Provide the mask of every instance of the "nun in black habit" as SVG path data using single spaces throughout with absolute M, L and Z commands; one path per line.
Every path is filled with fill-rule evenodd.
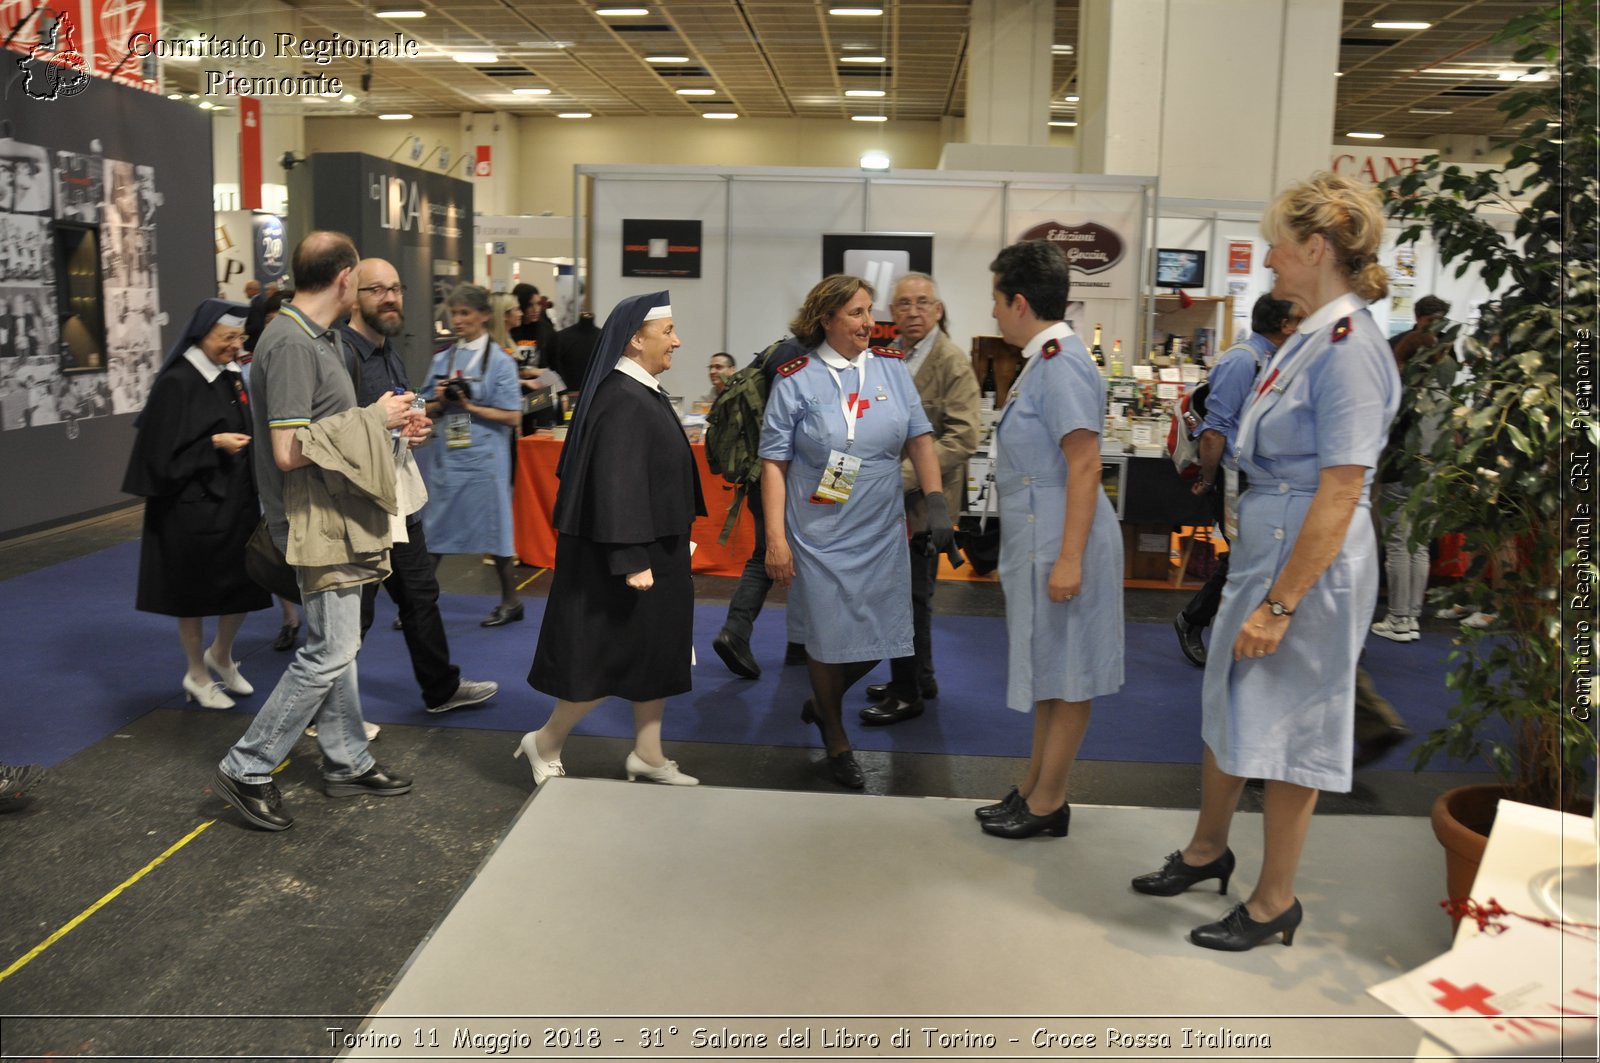
M 529 757 L 536 785 L 564 772 L 560 751 L 569 732 L 600 700 L 613 695 L 633 702 L 637 742 L 624 763 L 627 776 L 673 785 L 697 784 L 663 754 L 659 735 L 666 697 L 691 690 L 693 603 L 689 535 L 695 518 L 706 513 L 694 457 L 672 405 L 654 378 L 671 365 L 672 351 L 678 347 L 667 291 L 622 300 L 609 316 L 587 370 L 557 470 L 560 483 L 553 515 L 558 537 L 554 575 L 528 683 L 559 700 L 541 730 L 525 734 L 515 754 Z
M 254 692 L 232 657 L 233 641 L 248 612 L 270 606 L 270 594 L 245 576 L 245 545 L 261 517 L 249 453 L 251 425 L 247 397 L 237 364 L 247 306 L 210 298 L 197 309 L 157 375 L 135 427 L 137 431 L 122 490 L 145 498 L 136 609 L 177 617 L 180 640 L 188 664 L 182 683 L 186 698 L 206 708 L 232 708 L 230 694 L 244 696 Z M 202 649 L 203 617 L 220 617 L 211 646 Z

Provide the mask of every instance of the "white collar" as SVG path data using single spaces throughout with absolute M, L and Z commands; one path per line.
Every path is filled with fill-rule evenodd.
M 490 337 L 487 331 L 486 331 L 476 339 L 468 342 L 463 342 L 458 339 L 455 345 L 462 350 L 472 352 L 475 354 L 485 351 L 489 342 Z
M 1075 334 L 1070 326 L 1064 321 L 1057 321 L 1048 325 L 1028 341 L 1022 349 L 1022 357 L 1029 360 L 1040 351 L 1045 343 L 1051 339 L 1062 340 Z
M 638 361 L 624 355 L 620 357 L 614 370 L 624 373 L 649 388 L 666 394 L 665 390 L 660 384 L 658 380 L 646 371 Z
M 859 368 L 863 363 L 863 359 L 870 356 L 870 350 L 864 351 L 853 360 L 848 359 L 832 347 L 828 342 L 824 341 L 816 350 L 816 354 L 824 364 L 836 370 L 842 370 L 848 368 Z
M 1297 328 L 1297 333 L 1310 334 L 1344 317 L 1349 316 L 1367 305 L 1366 301 L 1354 292 L 1348 292 L 1339 296 L 1307 316 Z
M 200 373 L 207 383 L 213 383 L 223 373 L 223 367 L 218 365 L 209 359 L 197 345 L 189 347 L 184 356 Z

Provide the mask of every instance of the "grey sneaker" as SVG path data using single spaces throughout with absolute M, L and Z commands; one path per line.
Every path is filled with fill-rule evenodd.
M 438 714 L 483 703 L 493 698 L 498 692 L 498 684 L 492 681 L 473 681 L 461 679 L 456 691 L 447 701 L 436 706 L 429 707 L 425 710 L 431 714 Z

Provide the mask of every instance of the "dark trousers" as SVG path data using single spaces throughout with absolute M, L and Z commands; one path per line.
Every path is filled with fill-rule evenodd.
M 890 692 L 903 701 L 913 701 L 919 696 L 920 688 L 934 678 L 931 638 L 931 604 L 937 578 L 939 555 L 929 555 L 929 534 L 919 532 L 908 539 L 910 566 L 914 647 L 912 656 L 891 659 Z
M 1385 736 L 1394 728 L 1406 726 L 1405 721 L 1389 701 L 1378 692 L 1368 672 L 1359 660 L 1356 673 L 1355 713 L 1353 730 L 1354 740 L 1358 746 Z
M 1189 626 L 1198 632 L 1209 625 L 1217 613 L 1229 569 L 1231 551 L 1218 557 L 1215 571 L 1182 611 L 1182 615 Z M 1215 529 L 1218 535 L 1223 535 L 1225 502 L 1224 491 L 1220 482 L 1211 491 L 1210 497 L 1213 507 Z
M 766 545 L 765 536 L 765 523 L 759 483 L 752 485 L 745 499 L 747 515 L 753 522 L 754 548 L 742 571 L 737 585 L 731 597 L 723 631 L 736 639 L 748 643 L 757 617 L 773 584 L 766 571 L 765 564 Z
M 408 543 L 395 543 L 391 552 L 392 573 L 382 584 L 398 608 L 404 637 L 425 704 L 431 708 L 447 702 L 456 692 L 460 679 L 460 669 L 451 663 L 447 637 L 438 607 L 439 588 L 433 560 L 428 551 L 421 520 L 407 523 Z M 360 629 L 363 640 L 373 621 L 378 583 L 364 585 L 361 602 Z

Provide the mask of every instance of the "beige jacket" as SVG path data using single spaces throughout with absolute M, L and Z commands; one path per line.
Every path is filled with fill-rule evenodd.
M 380 406 L 352 408 L 297 430 L 296 436 L 311 466 L 288 472 L 284 482 L 284 504 L 290 527 L 285 559 L 291 564 L 307 570 L 306 590 L 319 591 L 384 579 L 390 571 L 389 554 L 392 542 L 391 518 L 398 514 L 395 465 L 391 438 Z
M 954 522 L 960 513 L 966 476 L 966 463 L 979 446 L 981 429 L 979 384 L 969 358 L 948 335 L 941 333 L 917 370 L 913 382 L 922 400 L 924 411 L 933 428 L 933 439 L 941 471 L 946 506 Z M 927 531 L 927 505 L 911 462 L 902 461 L 902 476 L 908 526 L 913 534 Z

